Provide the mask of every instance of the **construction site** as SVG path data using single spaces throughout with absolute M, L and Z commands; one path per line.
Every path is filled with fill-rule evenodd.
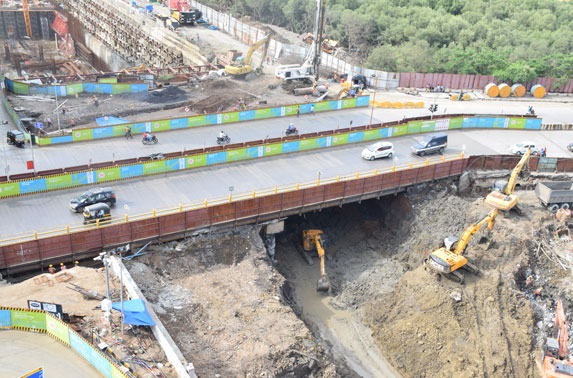
M 377 76 L 326 65 L 322 54 L 333 54 L 335 41 L 322 41 L 325 3 L 317 0 L 314 32 L 301 37 L 275 26 L 255 24 L 229 35 L 231 18 L 192 1 L 64 0 L 60 2 L 13 0 L 0 2 L 0 36 L 4 41 L 4 54 L 0 54 L 3 87 L 2 132 L 4 156 L 0 180 L 0 303 L 0 376 L 15 377 L 185 377 L 573 377 L 573 360 L 568 332 L 573 316 L 573 220 L 573 144 L 571 98 L 548 92 L 538 99 L 535 84 L 524 97 L 490 98 L 489 91 L 450 85 L 442 93 L 399 87 L 395 75 Z

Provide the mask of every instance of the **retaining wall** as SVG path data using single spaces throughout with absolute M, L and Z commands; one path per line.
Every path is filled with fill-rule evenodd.
M 0 328 L 11 329 L 41 333 L 45 333 L 59 342 L 75 351 L 102 374 L 104 377 L 111 378 L 130 378 L 121 371 L 119 367 L 106 356 L 96 347 L 92 346 L 89 342 L 72 329 L 64 322 L 44 311 L 7 307 L 0 307 Z
M 23 179 L 23 175 L 11 175 L 17 180 L 0 182 L 0 198 L 4 198 L 67 188 L 104 183 L 162 173 L 166 173 L 243 160 L 247 160 L 315 149 L 326 148 L 411 134 L 467 128 L 490 128 L 539 130 L 541 126 L 541 119 L 535 118 L 505 117 L 456 117 L 427 120 L 411 120 L 403 124 L 394 123 L 355 127 L 351 129 L 334 130 L 289 137 L 271 139 L 266 141 L 253 141 L 231 146 L 227 149 L 223 146 L 184 152 L 177 152 L 168 155 L 175 155 L 162 160 L 119 164 L 100 163 L 97 167 L 64 174 L 60 169 L 39 172 L 48 176 Z

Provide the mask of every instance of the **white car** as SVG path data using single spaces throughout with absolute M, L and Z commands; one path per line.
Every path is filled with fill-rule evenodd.
M 394 153 L 393 144 L 389 142 L 378 142 L 373 144 L 363 150 L 361 155 L 363 159 L 370 160 L 374 160 L 378 158 L 387 157 L 391 158 Z
M 526 153 L 529 147 L 531 147 L 531 155 L 537 155 L 539 154 L 541 149 L 533 142 L 529 142 L 525 141 L 526 142 L 519 143 L 512 146 L 511 149 L 512 154 L 521 155 L 522 155 Z

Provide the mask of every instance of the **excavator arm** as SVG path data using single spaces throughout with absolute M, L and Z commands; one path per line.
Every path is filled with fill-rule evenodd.
M 558 331 L 557 339 L 559 344 L 559 357 L 564 360 L 567 356 L 567 351 L 568 335 L 567 324 L 565 314 L 561 300 L 560 298 L 557 303 L 555 322 L 555 327 Z
M 249 49 L 245 57 L 244 61 L 244 65 L 250 65 L 250 63 L 253 53 L 261 46 L 269 41 L 272 34 L 268 34 L 267 36 L 253 44 Z M 264 55 L 263 58 L 264 60 Z
M 328 277 L 326 273 L 325 262 L 325 257 L 324 240 L 322 237 L 323 232 L 320 230 L 303 230 L 303 246 L 305 251 L 309 251 L 315 248 L 317 252 L 320 259 L 320 278 L 317 283 L 317 291 L 328 291 L 330 287 L 330 283 Z
M 511 174 L 510 178 L 504 191 L 505 195 L 511 195 L 514 191 L 518 175 L 526 164 L 527 164 L 530 158 L 531 152 L 531 148 L 528 149 L 524 154 L 517 165 L 516 165 Z
M 495 219 L 499 210 L 493 208 L 486 216 L 476 223 L 470 226 L 464 231 L 453 252 L 457 255 L 461 255 L 462 254 L 470 239 L 475 233 L 477 233 L 483 224 L 487 223 L 490 232 L 493 228 Z

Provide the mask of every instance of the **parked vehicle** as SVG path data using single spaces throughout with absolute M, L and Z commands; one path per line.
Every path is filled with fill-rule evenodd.
M 91 205 L 84 208 L 83 213 L 84 220 L 83 221 L 84 224 L 95 223 L 99 220 L 99 223 L 105 222 L 109 222 L 111 219 L 111 212 L 110 208 L 107 204 L 103 203 L 96 203 L 98 204 Z
M 523 155 L 529 149 L 527 148 L 531 148 L 531 155 L 539 155 L 541 151 L 541 147 L 540 149 L 534 142 L 523 141 L 525 142 L 518 143 L 512 146 L 511 149 L 512 154 L 519 155 Z
M 443 133 L 431 135 L 426 136 L 423 140 L 415 144 L 411 148 L 411 152 L 419 156 L 422 156 L 435 153 L 443 153 L 447 145 L 447 134 Z
M 92 189 L 83 193 L 78 197 L 71 200 L 69 206 L 72 211 L 77 213 L 82 212 L 85 207 L 98 203 L 105 203 L 111 208 L 116 202 L 116 197 L 111 187 L 106 188 L 100 188 Z
M 229 136 L 227 135 L 223 136 L 225 137 L 217 137 L 217 144 L 221 145 L 230 143 L 231 140 Z
M 361 156 L 364 159 L 372 161 L 378 158 L 389 157 L 391 159 L 394 153 L 393 144 L 389 142 L 378 142 L 371 145 L 364 149 L 363 150 Z
M 573 206 L 573 183 L 570 181 L 551 181 L 549 182 L 539 182 L 536 187 L 535 191 L 540 203 L 548 208 L 552 213 L 556 213 L 561 208 L 566 210 Z
M 573 143 L 570 143 L 567 147 L 567 149 L 571 152 L 573 152 Z
M 145 137 L 142 139 L 142 143 L 145 145 L 156 144 L 158 143 L 158 140 L 156 136 L 154 135 L 147 135 L 147 137 Z
M 17 147 L 23 147 L 25 143 L 25 139 L 24 135 L 21 131 L 17 130 L 11 130 L 7 132 L 7 144 L 16 146 Z

